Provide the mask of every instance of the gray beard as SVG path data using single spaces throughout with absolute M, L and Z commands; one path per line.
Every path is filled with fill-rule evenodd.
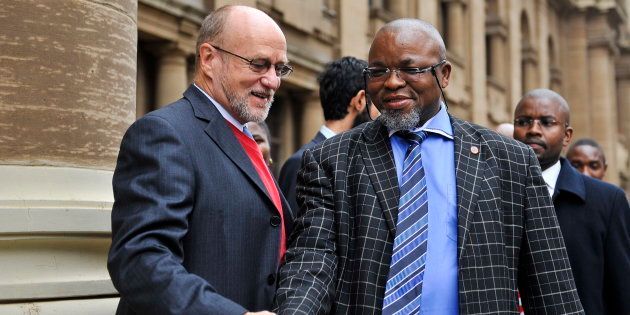
M 383 109 L 380 116 L 377 119 L 391 131 L 404 130 L 410 130 L 419 127 L 420 119 L 422 115 L 423 109 L 418 106 L 415 106 L 410 113 L 405 113 L 401 110 L 397 110 Z
M 248 107 L 247 99 L 248 93 L 241 96 L 237 95 L 231 87 L 225 81 L 223 77 L 221 77 L 220 82 L 229 104 L 232 108 L 237 116 L 236 118 L 242 121 L 247 122 L 254 122 L 259 123 L 264 122 L 268 115 L 270 109 L 274 99 L 272 95 L 270 102 L 267 102 L 265 110 L 259 113 L 252 110 Z
M 264 111 L 260 113 L 255 112 L 251 110 L 248 106 L 246 98 L 247 97 L 241 98 L 236 97 L 234 98 L 226 94 L 229 102 L 233 105 L 234 110 L 238 116 L 242 119 L 247 122 L 251 122 L 260 123 L 264 122 L 267 117 L 273 102 L 273 95 L 270 101 L 266 103 L 266 107 Z

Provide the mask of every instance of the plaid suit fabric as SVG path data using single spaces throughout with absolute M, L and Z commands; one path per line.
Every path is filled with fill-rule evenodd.
M 319 146 L 304 153 L 302 170 L 298 174 L 298 200 L 301 210 L 291 236 L 285 264 L 280 271 L 275 303 L 279 314 L 368 314 L 381 312 L 396 226 L 399 195 L 395 166 L 386 128 L 377 120 L 327 140 Z M 455 155 L 458 210 L 458 276 L 460 314 L 517 314 L 517 285 L 520 289 L 527 314 L 583 314 L 582 308 L 577 295 L 563 239 L 535 156 L 530 148 L 513 140 L 502 137 L 491 131 L 452 117 L 455 142 Z M 479 148 L 477 154 L 473 153 L 472 146 Z

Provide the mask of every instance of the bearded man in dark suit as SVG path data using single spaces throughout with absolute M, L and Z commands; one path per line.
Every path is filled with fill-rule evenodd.
M 121 295 L 117 314 L 228 314 L 241 315 L 249 311 L 263 311 L 271 308 L 276 286 L 276 273 L 285 251 L 285 236 L 290 230 L 292 215 L 265 162 L 256 142 L 245 126 L 250 121 L 261 122 L 266 118 L 275 92 L 280 86 L 281 78 L 291 72 L 287 59 L 286 40 L 280 28 L 268 15 L 254 8 L 241 6 L 225 6 L 210 14 L 203 22 L 198 37 L 195 82 L 184 93 L 183 98 L 164 108 L 147 114 L 132 125 L 123 138 L 113 181 L 115 201 L 112 212 L 112 243 L 109 255 L 108 268 L 113 282 Z
M 275 301 L 279 314 L 418 314 L 493 314 L 517 312 L 517 288 L 519 288 L 527 314 L 579 314 L 583 312 L 576 290 L 563 238 L 534 153 L 528 146 L 452 116 L 448 112 L 441 89 L 448 85 L 452 66 L 446 59 L 446 50 L 441 36 L 433 26 L 421 20 L 401 19 L 388 23 L 377 32 L 369 52 L 366 92 L 382 114 L 377 120 L 325 141 L 321 145 L 305 151 L 297 189 L 301 213 L 296 220 L 285 263 L 280 272 L 279 286 Z

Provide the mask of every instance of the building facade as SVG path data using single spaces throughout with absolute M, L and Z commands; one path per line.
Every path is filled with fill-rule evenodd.
M 607 156 L 609 167 L 606 179 L 629 191 L 630 107 L 630 0 L 285 0 L 204 1 L 200 0 L 60 0 L 0 1 L 0 139 L 0 291 L 0 314 L 112 314 L 118 301 L 105 266 L 110 234 L 109 216 L 112 204 L 111 179 L 120 140 L 127 127 L 138 117 L 179 98 L 193 78 L 196 34 L 202 19 L 210 11 L 226 4 L 237 3 L 257 7 L 276 19 L 287 36 L 289 59 L 295 70 L 282 84 L 268 118 L 272 133 L 272 153 L 276 171 L 287 157 L 312 138 L 323 122 L 316 78 L 327 62 L 346 55 L 366 58 L 371 39 L 380 26 L 398 17 L 422 18 L 436 25 L 446 40 L 448 60 L 453 64 L 452 82 L 445 91 L 451 114 L 490 127 L 512 120 L 512 113 L 523 92 L 535 88 L 550 88 L 565 96 L 571 107 L 574 138 L 591 137 L 600 142 Z

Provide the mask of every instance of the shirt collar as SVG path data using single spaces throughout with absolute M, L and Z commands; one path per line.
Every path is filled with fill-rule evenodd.
M 438 135 L 452 140 L 454 139 L 453 134 L 452 127 L 448 113 L 446 107 L 442 101 L 439 112 L 432 117 L 422 126 L 418 128 L 411 130 L 413 132 L 424 131 Z M 389 135 L 390 137 L 398 130 L 389 130 Z
M 559 160 L 555 163 L 555 164 L 543 171 L 542 170 L 542 175 L 545 182 L 549 191 L 549 195 L 553 197 L 553 195 L 561 168 L 561 164 Z
M 336 133 L 329 128 L 324 125 L 322 125 L 319 131 L 323 134 L 326 139 L 330 138 L 336 135 Z
M 244 131 L 245 125 L 240 123 L 240 122 L 233 117 L 223 106 L 219 104 L 210 96 L 202 89 L 194 83 L 192 84 L 198 89 L 205 95 L 221 114 L 225 120 L 226 120 L 236 127 L 239 130 Z

